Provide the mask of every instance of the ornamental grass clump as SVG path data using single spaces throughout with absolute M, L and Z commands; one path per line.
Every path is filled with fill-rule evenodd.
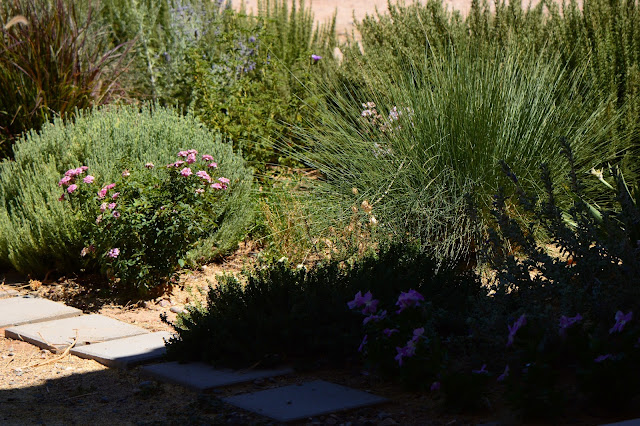
M 101 187 L 93 175 L 82 175 L 92 172 L 85 166 L 68 170 L 58 183 L 62 192 L 60 201 L 70 203 L 72 211 L 85 219 L 79 226 L 84 239 L 84 247 L 79 255 L 84 258 L 88 270 L 98 270 L 107 277 L 114 288 L 134 290 L 138 296 L 146 296 L 166 290 L 175 282 L 175 275 L 180 268 L 185 266 L 187 254 L 197 242 L 207 237 L 216 230 L 222 218 L 220 211 L 222 192 L 228 190 L 230 183 L 229 179 L 217 173 L 217 164 L 209 154 L 198 155 L 198 150 L 192 149 L 178 152 L 178 161 L 157 168 L 151 163 L 130 165 L 116 180 Z
M 188 148 L 211 156 L 206 165 L 200 157 L 197 162 L 203 169 L 191 168 L 191 179 L 176 182 L 195 182 L 203 178 L 197 174 L 206 171 L 211 178 L 225 177 L 231 190 L 221 192 L 206 210 L 212 217 L 198 219 L 203 226 L 216 225 L 205 229 L 205 235 L 199 233 L 195 247 L 185 256 L 179 257 L 190 263 L 211 259 L 234 248 L 246 234 L 254 216 L 253 197 L 251 193 L 253 178 L 252 172 L 221 135 L 208 130 L 191 115 L 183 116 L 174 110 L 149 106 L 125 106 L 97 109 L 89 113 L 81 113 L 72 121 L 57 119 L 37 133 L 33 131 L 15 144 L 15 161 L 0 162 L 0 263 L 37 276 L 53 270 L 63 273 L 76 272 L 85 265 L 80 255 L 86 239 L 82 225 L 97 218 L 89 205 L 73 210 L 68 203 L 59 202 L 61 187 L 57 185 L 67 170 L 87 166 L 95 183 L 85 183 L 76 176 L 74 184 L 81 189 L 88 185 L 100 186 L 95 192 L 107 185 L 122 181 L 127 191 L 115 190 L 133 200 L 136 190 L 148 195 L 150 206 L 160 207 L 162 203 L 185 203 L 184 210 L 195 216 L 199 209 L 189 203 L 200 198 L 175 199 L 185 188 L 171 188 L 167 177 L 156 169 L 175 162 L 176 153 Z M 191 159 L 183 157 L 184 165 L 171 173 L 187 173 Z M 129 187 L 122 173 L 127 168 L 137 184 Z M 179 230 L 167 229 L 167 232 L 187 232 L 187 228 Z M 154 245 L 162 244 L 161 240 L 153 240 Z M 222 186 L 225 182 L 216 181 Z
M 535 175 L 539 161 L 553 161 L 559 171 L 568 164 L 559 154 L 559 138 L 570 132 L 569 142 L 575 152 L 576 166 L 581 171 L 588 170 L 594 165 L 616 157 L 621 146 L 610 131 L 618 122 L 607 113 L 607 104 L 593 93 L 584 89 L 583 73 L 577 71 L 569 73 L 557 56 L 551 58 L 520 52 L 515 49 L 487 49 L 479 51 L 464 45 L 456 48 L 453 56 L 433 50 L 412 62 L 406 62 L 401 70 L 389 75 L 371 66 L 366 70 L 377 84 L 349 87 L 333 96 L 321 118 L 323 125 L 301 132 L 309 149 L 296 156 L 302 162 L 318 169 L 325 177 L 315 183 L 315 196 L 325 200 L 327 205 L 340 205 L 346 218 L 352 205 L 351 188 L 358 188 L 361 199 L 369 199 L 382 228 L 398 236 L 411 235 L 422 238 L 424 246 L 441 259 L 461 257 L 474 247 L 474 225 L 466 211 L 466 194 L 472 194 L 480 206 L 481 226 L 486 228 L 490 197 L 505 179 L 497 167 L 499 159 L 509 160 L 526 188 L 536 188 Z

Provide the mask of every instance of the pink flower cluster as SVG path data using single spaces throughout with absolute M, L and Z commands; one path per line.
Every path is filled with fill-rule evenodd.
M 78 189 L 78 185 L 75 183 L 77 178 L 83 174 L 88 170 L 88 166 L 82 166 L 77 168 L 67 170 L 63 176 L 58 183 L 58 186 L 65 186 L 67 193 L 71 194 Z M 86 184 L 93 184 L 95 177 L 88 175 L 83 178 L 83 182 Z M 64 199 L 64 194 L 58 199 L 61 201 Z
M 188 165 L 196 163 L 197 159 L 198 151 L 194 149 L 189 150 L 181 151 L 178 152 L 178 157 L 185 158 L 185 160 L 179 160 L 173 163 L 167 164 L 167 168 L 178 168 L 182 167 L 179 174 L 184 177 L 188 177 L 194 174 L 192 169 Z M 217 178 L 218 182 L 213 182 L 212 184 L 213 179 L 206 171 L 202 170 L 195 173 L 196 176 L 210 184 L 210 188 L 220 190 L 227 189 L 230 182 L 228 178 L 223 177 Z M 213 161 L 213 156 L 206 154 L 202 154 L 201 158 L 203 162 L 207 163 L 207 168 L 217 168 L 218 164 Z M 146 168 L 152 168 L 153 164 L 148 162 Z M 203 191 L 198 191 L 195 192 L 200 195 Z

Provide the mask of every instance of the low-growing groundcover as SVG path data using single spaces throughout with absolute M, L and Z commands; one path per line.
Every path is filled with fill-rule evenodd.
M 81 113 L 72 121 L 56 120 L 37 133 L 33 131 L 15 144 L 15 161 L 6 160 L 0 163 L 0 264 L 12 267 L 21 272 L 37 275 L 53 270 L 64 273 L 76 272 L 86 266 L 80 255 L 85 243 L 82 225 L 97 218 L 91 208 L 72 209 L 69 203 L 59 201 L 62 192 L 61 176 L 84 165 L 95 179 L 95 184 L 108 185 L 124 178 L 122 174 L 127 168 L 138 173 L 148 162 L 163 168 L 176 161 L 178 151 L 193 149 L 212 157 L 217 164 L 217 174 L 229 179 L 232 190 L 224 191 L 215 202 L 215 218 L 209 218 L 217 227 L 200 230 L 195 248 L 187 255 L 190 260 L 210 259 L 235 247 L 244 236 L 253 219 L 252 172 L 219 134 L 209 131 L 192 116 L 183 116 L 171 109 L 147 106 L 142 107 L 125 106 L 97 109 L 90 113 Z M 131 191 L 142 190 L 152 198 L 165 196 L 167 188 L 159 188 L 153 180 L 139 179 L 140 187 L 128 187 Z M 190 230 L 169 228 L 162 230 L 170 236 L 166 241 L 161 234 L 155 244 L 163 244 Z M 132 221 L 130 228 L 124 225 L 118 238 L 124 238 L 127 232 L 140 231 Z M 185 200 L 168 201 L 184 203 L 179 210 L 183 212 L 196 207 Z M 94 192 L 97 199 L 98 187 Z
M 247 283 L 242 285 L 236 278 L 229 276 L 222 277 L 217 287 L 210 288 L 207 307 L 190 307 L 185 315 L 180 316 L 175 326 L 178 336 L 168 343 L 168 355 L 174 359 L 207 361 L 219 365 L 247 367 L 258 361 L 264 365 L 280 362 L 296 363 L 302 366 L 329 362 L 341 364 L 357 355 L 362 320 L 350 312 L 346 302 L 357 292 L 369 289 L 390 300 L 396 293 L 414 288 L 426 295 L 433 303 L 432 327 L 444 334 L 458 335 L 466 333 L 464 319 L 473 299 L 481 292 L 479 280 L 470 273 L 456 274 L 446 268 L 436 269 L 436 263 L 430 258 L 421 254 L 415 245 L 394 244 L 351 265 L 334 260 L 311 269 L 291 267 L 285 262 L 273 262 L 246 273 Z

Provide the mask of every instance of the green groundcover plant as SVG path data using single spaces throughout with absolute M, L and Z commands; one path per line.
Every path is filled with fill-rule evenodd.
M 230 183 L 229 179 L 223 176 L 216 177 L 217 164 L 209 153 L 200 155 L 195 149 L 178 152 L 179 161 L 158 167 L 149 161 L 143 166 L 126 168 L 116 181 L 101 187 L 86 166 L 68 170 L 58 183 L 62 190 L 60 201 L 70 203 L 74 212 L 88 221 L 79 225 L 85 240 L 81 254 L 89 265 L 98 264 L 93 269 L 98 269 L 108 277 L 113 286 L 135 289 L 139 295 L 146 295 L 151 291 L 160 292 L 171 285 L 179 268 L 185 266 L 185 257 L 197 242 L 211 235 L 219 227 L 223 214 L 222 191 L 226 191 Z
M 127 196 L 133 202 L 134 185 L 140 191 L 149 191 L 150 203 L 155 206 L 159 201 L 155 197 L 167 196 L 167 203 L 182 203 L 179 210 L 196 216 L 197 198 L 180 201 L 174 198 L 183 193 L 179 189 L 171 190 L 167 176 L 162 179 L 160 171 L 143 175 L 138 172 L 147 163 L 164 166 L 174 161 L 177 152 L 192 149 L 213 157 L 218 165 L 217 173 L 230 180 L 233 191 L 226 191 L 217 198 L 214 206 L 206 206 L 216 212 L 213 217 L 200 219 L 203 225 L 215 223 L 215 227 L 204 229 L 206 237 L 199 233 L 196 247 L 184 258 L 190 262 L 210 259 L 233 248 L 245 235 L 253 219 L 252 172 L 221 135 L 209 131 L 192 116 L 184 116 L 171 109 L 149 106 L 140 107 L 124 106 L 97 109 L 89 113 L 81 113 L 72 121 L 55 120 L 37 133 L 31 132 L 15 144 L 15 161 L 4 160 L 0 165 L 0 263 L 26 273 L 43 274 L 48 271 L 75 272 L 84 265 L 80 254 L 86 239 L 82 225 L 96 218 L 91 206 L 87 205 L 79 209 L 72 209 L 69 204 L 58 201 L 61 195 L 60 178 L 67 170 L 87 166 L 98 183 L 106 185 L 119 182 L 125 169 L 136 170 L 132 185 L 121 183 L 128 188 Z M 125 234 L 114 233 L 123 239 Z M 148 228 L 153 233 L 162 231 Z

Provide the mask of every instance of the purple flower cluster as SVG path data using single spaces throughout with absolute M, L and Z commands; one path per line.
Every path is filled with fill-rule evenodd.
M 417 343 L 420 338 L 424 338 L 424 328 L 418 328 L 413 331 L 413 337 L 408 341 L 404 347 L 396 347 L 397 354 L 394 359 L 398 362 L 399 366 L 403 366 L 403 358 L 407 358 L 412 357 L 415 355 Z
M 396 304 L 400 309 L 396 313 L 400 313 L 404 310 L 411 307 L 420 306 L 423 301 L 425 300 L 423 296 L 418 292 L 412 289 L 407 292 L 401 292 L 401 293 Z

